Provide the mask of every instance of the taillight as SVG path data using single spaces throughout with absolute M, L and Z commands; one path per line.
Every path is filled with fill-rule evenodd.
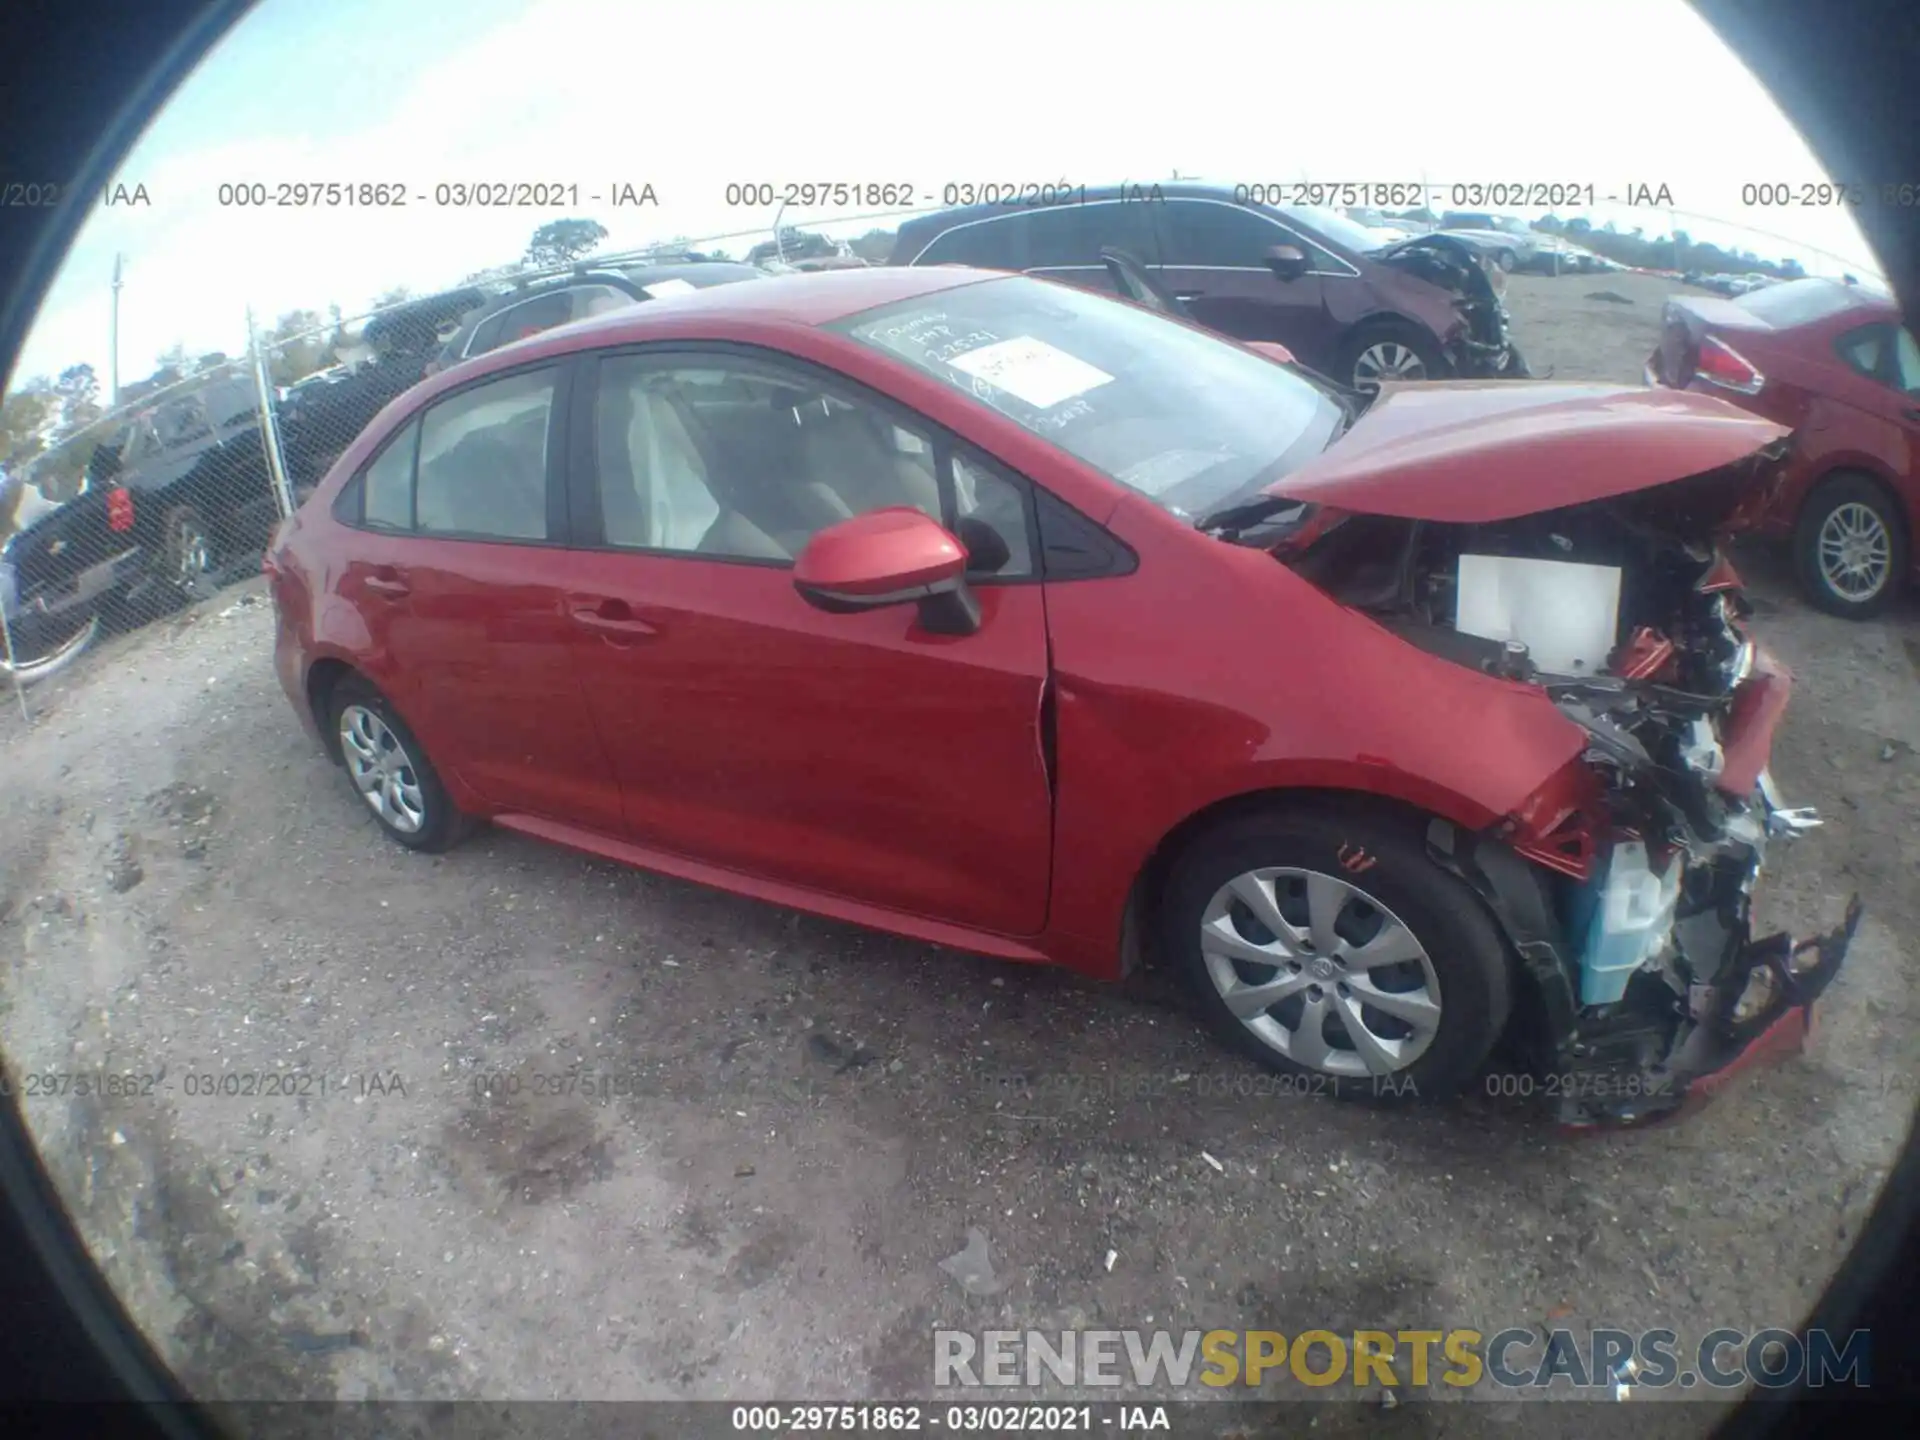
M 1764 387 L 1765 377 L 1760 371 L 1724 341 L 1710 335 L 1702 337 L 1695 365 L 1695 377 L 1713 384 L 1747 394 L 1756 394 Z
M 132 529 L 134 522 L 134 506 L 131 492 L 124 487 L 116 487 L 107 493 L 106 500 L 107 523 L 110 530 L 116 533 L 122 533 Z

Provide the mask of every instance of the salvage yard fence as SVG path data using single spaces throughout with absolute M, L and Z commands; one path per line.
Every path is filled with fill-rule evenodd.
M 32 688 L 68 669 L 108 637 L 135 631 L 256 574 L 273 534 L 383 407 L 439 367 L 448 342 L 480 307 L 516 291 L 582 272 L 723 255 L 782 268 L 795 228 L 776 227 L 693 238 L 547 265 L 505 263 L 439 290 L 301 329 L 262 325 L 248 312 L 245 354 L 184 360 L 124 389 L 118 405 L 24 459 L 10 456 L 0 496 L 0 685 L 9 682 L 23 718 L 33 723 Z M 898 224 L 917 210 L 835 217 L 829 228 Z M 812 248 L 794 258 L 801 267 L 822 262 L 816 226 L 808 226 Z

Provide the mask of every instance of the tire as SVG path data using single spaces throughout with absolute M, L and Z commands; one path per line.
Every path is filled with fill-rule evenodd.
M 1793 541 L 1796 573 L 1809 600 L 1818 609 L 1843 618 L 1865 619 L 1881 613 L 1895 598 L 1908 572 L 1908 535 L 1896 502 L 1880 485 L 1862 474 L 1832 476 L 1814 489 L 1802 506 Z
M 159 559 L 165 583 L 183 598 L 194 601 L 214 593 L 215 546 L 209 529 L 198 511 L 192 505 L 179 505 L 170 510 L 162 523 Z
M 1207 1021 L 1224 1042 L 1294 1083 L 1297 1090 L 1376 1104 L 1439 1099 L 1457 1091 L 1478 1073 L 1507 1024 L 1513 1002 L 1508 952 L 1490 916 L 1467 887 L 1428 859 L 1417 826 L 1394 818 L 1302 809 L 1270 811 L 1232 821 L 1200 837 L 1174 862 L 1162 897 L 1162 943 Z M 1297 929 L 1287 944 L 1240 897 L 1251 889 L 1279 901 L 1279 918 Z M 1402 963 L 1355 967 L 1361 945 L 1395 944 Z M 1416 1024 L 1359 1001 L 1361 975 Z M 1322 922 L 1336 936 L 1335 954 L 1309 943 L 1313 922 Z M 1246 992 L 1272 986 L 1272 1000 L 1262 1009 Z M 1235 947 L 1241 956 L 1272 955 L 1273 964 L 1229 957 Z M 1374 1044 L 1356 1044 L 1352 1023 Z M 1322 1016 L 1318 1029 L 1306 1022 L 1315 1009 Z
M 1516 253 L 1509 249 L 1501 249 L 1495 257 L 1498 268 L 1503 272 L 1511 273 L 1516 267 L 1517 261 Z
M 1343 345 L 1334 375 L 1341 383 L 1369 395 L 1377 393 L 1381 379 L 1415 380 L 1440 378 L 1447 372 L 1445 363 L 1433 338 L 1409 324 L 1391 323 L 1363 327 L 1352 334 Z
M 472 831 L 472 822 L 455 807 L 419 741 L 380 690 L 358 676 L 346 676 L 334 686 L 327 700 L 329 735 L 336 746 L 354 793 L 365 803 L 385 834 L 403 847 L 433 854 L 451 848 Z

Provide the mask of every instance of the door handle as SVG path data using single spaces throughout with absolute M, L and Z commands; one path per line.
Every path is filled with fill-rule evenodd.
M 633 613 L 627 602 L 618 598 L 580 596 L 571 598 L 570 613 L 573 622 L 584 629 L 610 636 L 643 637 L 657 634 L 656 627 Z
M 1174 292 L 1174 299 L 1184 303 L 1193 301 L 1204 297 L 1205 292 L 1197 291 L 1189 292 Z
M 368 575 L 363 582 L 365 588 L 373 593 L 389 598 L 397 599 L 410 595 L 410 585 L 393 570 L 383 568 Z

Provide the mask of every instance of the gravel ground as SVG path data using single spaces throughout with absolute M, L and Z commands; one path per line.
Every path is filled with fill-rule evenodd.
M 1796 1324 L 1846 1250 L 1911 1122 L 1920 781 L 1920 608 L 1854 627 L 1800 605 L 1772 555 L 1745 557 L 1761 601 L 1761 633 L 1803 680 L 1774 758 L 1786 795 L 1827 814 L 1828 828 L 1777 854 L 1762 891 L 1762 922 L 1808 930 L 1833 924 L 1856 888 L 1869 914 L 1808 1053 L 1740 1080 L 1695 1120 L 1655 1131 L 1572 1139 L 1493 1099 L 1393 1114 L 1252 1092 L 1257 1072 L 1210 1044 L 1154 977 L 1116 989 L 866 933 L 489 832 L 444 858 L 394 848 L 297 728 L 271 675 L 271 614 L 257 581 L 112 645 L 32 696 L 37 723 L 0 711 L 6 834 L 0 838 L 0 1043 L 17 1077 L 107 1068 L 160 1077 L 145 1095 L 28 1094 L 21 1102 L 60 1190 L 120 1296 L 194 1392 L 224 1398 L 831 1398 L 930 1395 L 933 1328 L 1278 1328 L 1608 1325 L 1681 1331 Z M 1652 343 L 1664 282 L 1631 275 L 1513 280 L 1519 340 L 1539 370 L 1631 380 Z M 1367 1398 L 1317 1409 L 1316 1433 L 1514 1434 L 1518 1405 L 1406 1405 L 1382 1415 Z M 221 1093 L 221 1077 L 298 1071 L 327 1078 L 325 1094 Z M 1719 1411 L 1700 1400 L 1640 1415 L 1639 1434 L 1703 1432 Z M 996 1278 L 973 1295 L 939 1266 L 982 1233 Z M 593 1094 L 544 1082 L 591 1071 Z

